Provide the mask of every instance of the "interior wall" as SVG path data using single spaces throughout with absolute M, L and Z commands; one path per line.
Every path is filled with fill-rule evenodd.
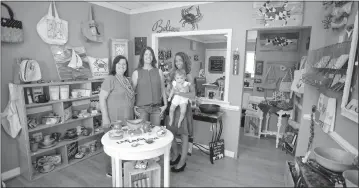
M 313 50 L 333 44 L 338 43 L 339 41 L 339 37 L 347 31 L 341 30 L 324 29 L 321 21 L 323 20 L 324 10 L 321 2 L 310 2 L 311 6 L 305 6 L 305 19 L 309 25 L 313 26 L 311 34 L 311 41 L 309 50 Z M 341 98 L 339 97 L 336 104 L 335 132 L 336 132 L 353 146 L 358 149 L 358 124 L 341 115 Z M 310 121 L 303 118 L 301 120 L 301 127 L 299 132 L 296 152 L 296 156 L 303 156 L 306 152 L 310 134 Z M 315 87 L 306 84 L 304 90 L 303 109 L 302 114 L 310 114 L 312 106 L 317 104 L 320 93 Z M 315 126 L 314 136 L 312 149 L 319 146 L 341 148 L 329 135 L 323 132 L 319 126 Z M 358 10 L 358 2 L 353 2 L 351 13 L 348 19 L 348 24 L 354 23 L 355 15 Z
M 9 99 L 8 83 L 12 82 L 13 76 L 13 70 L 12 66 L 15 61 L 15 58 L 26 57 L 34 59 L 38 61 L 42 71 L 42 78 L 45 80 L 59 80 L 57 72 L 49 45 L 43 42 L 36 32 L 36 25 L 41 18 L 47 13 L 49 6 L 49 2 L 5 2 L 11 7 L 15 14 L 15 19 L 22 21 L 24 30 L 24 42 L 20 44 L 11 44 L 1 43 L 1 60 L 2 64 L 1 79 L 1 101 L 1 111 L 3 111 Z M 87 42 L 81 33 L 80 27 L 81 21 L 88 21 L 88 13 L 90 4 L 86 2 L 56 2 L 57 10 L 60 18 L 68 21 L 69 35 L 67 45 L 74 46 L 84 46 L 88 55 L 104 58 L 109 56 L 109 38 L 129 39 L 129 15 L 95 5 L 92 5 L 96 20 L 104 22 L 104 27 L 105 39 L 103 43 L 93 43 Z M 13 169 L 19 166 L 17 149 L 13 149 L 1 153 L 2 173 Z M 17 148 L 15 139 L 13 139 L 2 130 L 1 148 Z M 9 17 L 6 9 L 2 8 L 1 17 Z M 132 63 L 132 55 L 128 60 Z
M 189 56 L 191 57 L 191 74 L 193 78 L 198 76 L 201 64 L 202 62 L 204 65 L 204 59 L 205 51 L 204 44 L 199 42 L 196 42 L 196 50 L 191 50 L 190 46 L 191 40 L 180 37 L 165 37 L 159 39 L 159 49 L 171 49 L 172 54 L 171 58 L 166 61 L 172 61 L 172 65 L 174 62 L 175 54 L 178 52 L 184 52 Z M 198 61 L 194 61 L 194 55 L 198 55 Z
M 204 46 L 205 44 L 205 49 L 226 49 L 227 47 L 227 43 L 225 42 L 219 42 L 217 43 L 205 43 Z

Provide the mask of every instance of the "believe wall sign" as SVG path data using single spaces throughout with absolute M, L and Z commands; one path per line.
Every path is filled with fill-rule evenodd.
M 165 26 L 161 25 L 163 24 L 163 20 L 161 19 L 156 22 L 155 23 L 152 28 L 152 31 L 156 31 L 157 33 L 166 32 L 176 32 L 180 31 L 180 28 L 172 27 L 170 24 L 170 20 L 168 20 Z

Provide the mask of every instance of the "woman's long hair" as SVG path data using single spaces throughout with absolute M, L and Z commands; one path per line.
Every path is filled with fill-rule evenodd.
M 117 72 L 116 71 L 116 65 L 121 59 L 125 59 L 126 63 L 126 71 L 124 72 L 124 76 L 127 77 L 128 77 L 128 68 L 129 70 L 128 64 L 128 60 L 126 59 L 127 58 L 121 55 L 119 55 L 115 57 L 113 61 L 111 69 L 109 75 L 111 75 L 115 76 Z
M 191 71 L 191 61 L 186 53 L 182 52 L 177 52 L 174 57 L 175 57 L 174 60 L 174 69 L 175 67 L 174 71 L 178 69 L 178 67 L 176 65 L 176 56 L 180 56 L 182 59 L 183 63 L 183 67 L 186 72 L 186 74 L 189 74 Z
M 148 50 L 151 52 L 152 56 L 152 60 L 151 64 L 153 68 L 157 68 L 156 67 L 157 62 L 153 49 L 150 47 L 147 46 L 143 48 L 140 54 L 139 65 L 138 63 L 138 68 L 143 68 L 144 64 L 144 55 L 147 49 Z

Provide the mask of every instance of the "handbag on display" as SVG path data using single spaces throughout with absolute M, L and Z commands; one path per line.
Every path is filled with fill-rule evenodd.
M 81 27 L 82 33 L 86 39 L 87 38 L 89 41 L 96 42 L 103 42 L 104 34 L 104 27 L 103 23 L 94 20 L 92 6 L 90 6 L 89 15 L 89 20 L 81 23 Z
M 291 87 L 293 78 L 292 75 L 292 69 L 290 68 L 288 68 L 285 74 L 281 80 L 279 87 L 279 91 L 286 92 L 291 92 Z M 288 77 L 289 75 L 289 79 Z
M 48 10 L 48 14 L 41 18 L 41 19 L 37 24 L 37 32 L 42 40 L 46 43 L 50 44 L 61 45 L 65 44 L 68 40 L 68 22 L 59 18 L 55 3 L 51 2 Z M 54 9 L 55 16 L 53 16 L 52 5 Z
M 275 68 L 272 66 L 271 65 L 268 69 L 264 78 L 263 84 L 261 84 L 261 87 L 265 89 L 276 89 L 277 87 L 277 78 L 275 72 Z
M 29 59 L 30 60 L 22 60 L 20 64 L 20 68 L 19 72 L 20 76 L 20 80 L 24 82 L 33 82 L 41 80 L 42 76 L 41 75 L 41 70 L 39 65 L 37 61 Z
M 14 14 L 11 8 L 6 4 L 2 2 L 1 5 L 5 7 L 7 10 L 9 14 L 10 18 L 6 18 L 2 17 L 1 20 L 1 40 L 2 42 L 15 43 L 23 42 L 24 38 L 22 22 L 14 19 Z

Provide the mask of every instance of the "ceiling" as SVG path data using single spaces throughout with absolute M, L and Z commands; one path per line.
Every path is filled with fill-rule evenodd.
M 101 6 L 121 12 L 128 14 L 136 14 L 140 13 L 156 11 L 174 8 L 183 7 L 187 6 L 203 4 L 211 3 L 213 2 L 205 2 L 185 1 L 181 1 L 171 2 L 163 0 L 161 1 L 151 1 L 147 0 L 137 1 L 104 1 L 98 0 L 100 1 L 93 2 L 89 0 L 85 0 L 85 1 L 89 1 L 89 3 L 95 4 Z

